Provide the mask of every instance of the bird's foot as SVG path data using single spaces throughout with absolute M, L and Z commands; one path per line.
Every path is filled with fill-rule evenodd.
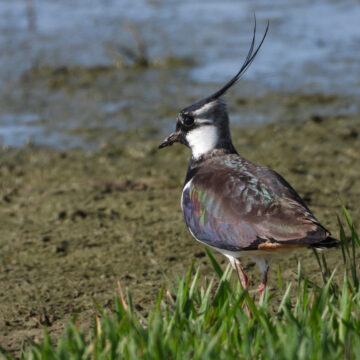
M 263 282 L 259 285 L 258 290 L 260 294 L 261 295 L 264 291 L 266 287 L 266 283 Z

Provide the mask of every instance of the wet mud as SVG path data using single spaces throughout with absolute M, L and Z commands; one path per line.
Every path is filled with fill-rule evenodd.
M 201 267 L 202 278 L 215 276 L 204 251 L 204 247 L 192 238 L 185 227 L 180 207 L 180 197 L 189 154 L 188 148 L 178 145 L 161 151 L 156 148 L 163 135 L 159 132 L 141 129 L 124 132 L 114 131 L 111 142 L 94 151 L 74 149 L 63 151 L 30 146 L 18 149 L 1 149 L 0 154 L 0 300 L 0 346 L 17 354 L 24 339 L 41 339 L 45 325 L 52 336 L 57 337 L 75 314 L 80 325 L 90 326 L 96 309 L 94 301 L 105 307 L 111 306 L 118 281 L 132 293 L 134 306 L 145 314 L 154 302 L 161 286 L 166 282 L 164 276 L 184 275 L 191 263 Z M 304 121 L 278 122 L 266 125 L 240 128 L 233 130 L 233 140 L 239 152 L 248 159 L 271 167 L 283 175 L 297 190 L 318 218 L 334 235 L 338 235 L 337 215 L 341 215 L 341 202 L 347 207 L 358 225 L 360 221 L 360 188 L 359 184 L 360 164 L 360 114 L 348 116 L 339 115 L 333 116 L 309 115 Z M 297 280 L 297 257 L 293 255 L 280 260 L 284 282 Z M 309 253 L 301 256 L 303 273 L 314 281 L 320 281 L 321 277 L 314 257 Z M 330 250 L 325 253 L 331 266 L 341 272 L 341 250 Z M 260 274 L 251 262 L 246 264 L 254 289 L 260 278 Z M 276 299 L 277 280 L 276 271 L 277 265 L 273 265 L 270 275 L 270 288 Z M 293 105 L 300 108 L 304 105 L 300 96 L 287 99 L 297 103 Z M 220 262 L 226 267 L 225 259 L 217 255 Z

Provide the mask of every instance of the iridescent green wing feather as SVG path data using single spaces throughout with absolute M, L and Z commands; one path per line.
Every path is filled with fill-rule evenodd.
M 319 223 L 304 204 L 299 196 L 281 176 L 269 169 L 251 163 L 235 155 L 229 155 L 218 159 L 212 159 L 198 171 L 184 191 L 182 206 L 186 223 L 189 229 L 195 238 L 211 246 L 230 250 L 257 249 L 260 243 L 269 242 L 296 244 L 315 244 L 326 238 L 329 234 Z

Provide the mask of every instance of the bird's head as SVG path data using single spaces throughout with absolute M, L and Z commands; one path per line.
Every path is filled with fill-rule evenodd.
M 266 36 L 268 29 L 269 23 L 260 43 L 254 50 L 256 29 L 256 20 L 255 22 L 252 41 L 246 58 L 238 73 L 227 83 L 220 89 L 213 94 L 180 111 L 177 117 L 177 122 L 175 131 L 168 136 L 164 140 L 158 147 L 163 148 L 177 142 L 181 143 L 187 146 L 191 149 L 193 158 L 197 159 L 203 155 L 215 149 L 219 148 L 233 150 L 233 146 L 231 140 L 229 128 L 229 120 L 225 103 L 222 97 L 230 87 L 236 83 L 248 68 L 256 56 Z

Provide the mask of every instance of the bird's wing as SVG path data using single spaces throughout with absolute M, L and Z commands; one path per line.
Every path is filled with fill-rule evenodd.
M 299 196 L 281 176 L 269 169 L 249 163 L 246 171 L 239 171 L 227 166 L 211 167 L 212 171 L 207 170 L 204 166 L 192 179 L 184 189 L 182 199 L 182 206 L 186 223 L 193 236 L 198 240 L 215 247 L 235 251 L 239 250 L 264 248 L 264 244 L 297 245 L 309 245 L 318 243 L 324 240 L 330 234 L 319 223 L 302 201 Z

